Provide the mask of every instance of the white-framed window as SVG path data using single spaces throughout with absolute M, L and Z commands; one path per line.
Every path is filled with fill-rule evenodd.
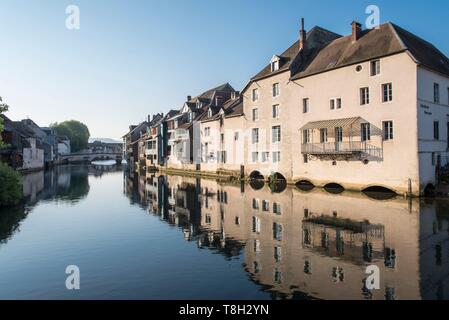
M 337 109 L 341 109 L 342 107 L 342 100 L 341 98 L 337 98 L 336 101 L 336 107 Z
M 361 141 L 363 142 L 372 140 L 371 139 L 371 132 L 370 123 L 362 123 L 361 126 Z
M 440 101 L 440 87 L 439 83 L 434 83 L 434 103 L 438 103 L 439 105 Z
M 234 140 L 237 141 L 239 140 L 239 132 L 235 132 L 234 135 Z
M 272 89 L 273 97 L 278 97 L 280 94 L 280 88 L 279 83 L 274 83 Z
M 253 233 L 260 233 L 261 231 L 261 219 L 257 217 L 253 217 L 252 229 Z
M 360 89 L 360 104 L 362 105 L 366 105 L 370 103 L 370 96 L 369 87 L 365 87 Z
M 269 162 L 270 154 L 269 152 L 262 152 L 262 163 L 266 163 Z
M 265 200 L 263 200 L 262 203 L 262 211 L 267 212 L 271 211 L 270 210 L 270 205 L 269 201 Z
M 209 118 L 212 117 L 213 114 L 211 109 L 209 109 L 208 112 L 208 116 Z
M 388 141 L 389 140 L 393 140 L 394 136 L 394 134 L 393 121 L 383 121 L 383 134 L 384 140 Z
M 303 101 L 303 113 L 308 113 L 310 109 L 309 101 L 310 102 L 309 98 L 304 98 Z
M 311 139 L 310 135 L 310 131 L 308 130 L 303 130 L 303 144 L 307 144 L 310 143 Z
M 271 70 L 272 72 L 280 70 L 279 69 L 279 65 L 280 67 L 279 60 L 274 60 L 276 61 L 272 61 L 271 64 Z
M 280 116 L 280 105 L 278 104 L 272 106 L 272 115 L 274 119 L 278 119 Z
M 273 126 L 272 129 L 272 142 L 275 143 L 280 142 L 281 140 L 281 126 L 279 125 L 277 126 Z
M 278 151 L 274 152 L 273 153 L 273 163 L 277 163 L 281 161 L 281 153 Z
M 193 112 L 189 112 L 188 115 L 188 121 L 191 122 L 193 121 L 193 116 L 194 118 Z
M 255 210 L 259 210 L 260 206 L 260 204 L 259 206 L 260 202 L 259 199 L 253 198 L 252 204 L 252 208 Z
M 210 136 L 210 130 L 211 128 L 210 127 L 206 127 L 205 130 L 205 136 L 208 137 Z
M 254 108 L 253 110 L 252 108 L 252 121 L 255 122 L 259 120 L 258 108 Z
M 335 99 L 331 99 L 330 102 L 330 109 L 333 110 L 335 109 Z
M 382 102 L 389 102 L 393 100 L 393 88 L 392 83 L 387 83 L 382 85 Z
M 259 154 L 258 152 L 252 152 L 252 161 L 253 163 L 257 163 L 258 162 Z
M 252 101 L 254 102 L 258 101 L 259 97 L 259 90 L 260 89 L 256 88 L 252 90 Z
M 380 60 L 374 60 L 370 62 L 370 74 L 371 76 L 375 76 L 380 74 L 381 70 Z
M 259 143 L 259 129 L 257 128 L 253 128 L 252 131 L 252 144 L 256 144 Z
M 440 136 L 439 127 L 439 121 L 434 121 L 434 126 L 433 124 L 434 132 L 434 140 L 439 140 Z
M 280 215 L 282 213 L 281 206 L 279 203 L 273 203 L 273 213 Z

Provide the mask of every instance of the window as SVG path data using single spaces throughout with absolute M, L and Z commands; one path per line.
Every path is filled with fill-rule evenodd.
M 308 130 L 303 130 L 303 144 L 307 144 L 310 143 L 310 131 Z
M 438 83 L 434 83 L 434 103 L 440 103 L 440 93 L 439 91 L 440 87 Z
M 259 143 L 259 129 L 257 128 L 253 128 L 252 131 L 252 144 L 256 144 Z
M 393 100 L 393 92 L 392 83 L 382 84 L 382 92 L 383 92 L 382 96 L 382 100 L 385 104 L 385 102 L 389 102 Z
M 435 140 L 439 140 L 439 121 L 434 121 L 434 138 Z
M 273 203 L 273 213 L 280 215 L 281 215 L 282 211 L 281 210 L 281 205 L 278 203 Z
M 330 109 L 333 110 L 335 109 L 335 101 L 336 100 L 332 99 L 330 101 Z
M 235 132 L 234 135 L 234 140 L 237 141 L 239 140 L 239 132 Z
M 282 260 L 282 248 L 278 246 L 274 247 L 274 258 L 276 262 L 278 262 Z M 275 281 L 279 281 L 280 277 L 275 275 Z M 278 271 L 277 271 L 278 273 L 280 272 Z
M 279 105 L 273 105 L 272 108 L 272 115 L 274 119 L 278 119 L 280 115 L 280 109 Z
M 210 127 L 206 127 L 205 130 L 205 136 L 208 137 L 210 136 Z
M 303 113 L 308 113 L 309 111 L 309 98 L 304 98 L 303 101 Z
M 269 162 L 269 157 L 270 153 L 268 152 L 263 152 L 262 155 L 262 162 L 264 163 Z
M 272 129 L 272 142 L 275 143 L 280 142 L 281 140 L 281 126 L 273 126 Z
M 369 88 L 367 87 L 365 87 L 360 89 L 360 104 L 362 105 L 366 105 L 370 103 L 370 99 Z
M 275 83 L 274 85 L 273 83 L 273 97 L 276 97 L 280 95 L 280 90 L 279 83 Z
M 361 138 L 362 142 L 368 141 L 371 140 L 370 124 L 368 123 L 362 123 L 361 126 Z
M 280 157 L 281 155 L 279 151 L 275 152 L 273 152 L 273 163 L 277 163 L 280 162 Z
M 259 109 L 255 108 L 252 110 L 252 120 L 255 121 L 253 122 L 258 121 L 259 117 L 258 119 L 258 110 Z
M 222 145 L 224 142 L 224 134 L 221 134 L 220 137 L 220 141 Z
M 188 121 L 191 122 L 193 121 L 193 112 L 189 112 L 188 115 Z
M 342 142 L 343 140 L 343 128 L 341 127 L 336 127 L 335 130 L 335 141 L 338 142 Z
M 235 217 L 235 225 L 240 225 L 240 217 Z
M 375 76 L 380 74 L 380 60 L 373 60 L 375 61 L 371 61 L 370 66 L 370 74 L 371 76 Z
M 252 152 L 252 161 L 253 163 L 257 163 L 258 161 L 258 152 Z
M 255 88 L 257 89 L 253 89 L 252 92 L 252 101 L 254 102 L 258 101 L 259 97 L 259 89 Z
M 270 210 L 269 201 L 263 200 L 262 203 L 262 211 L 267 212 L 271 211 Z
M 259 210 L 259 199 L 255 199 L 255 197 L 252 202 L 253 203 L 252 208 L 255 210 Z
M 384 121 L 383 124 L 383 132 L 384 140 L 393 140 L 394 135 L 393 130 L 393 122 L 391 121 Z
M 277 223 L 273 223 L 273 239 L 278 241 L 282 241 L 282 225 Z
M 320 143 L 327 143 L 328 141 L 328 133 L 327 128 L 323 128 L 321 129 L 320 130 Z
M 337 98 L 336 102 L 337 100 L 337 109 L 341 109 L 342 107 L 342 99 L 341 98 Z
M 271 70 L 272 72 L 280 70 L 279 69 L 279 60 L 275 61 L 274 60 L 271 64 Z
M 253 233 L 260 233 L 261 229 L 261 220 L 259 218 L 255 217 L 253 217 L 252 229 Z
M 212 111 L 210 108 L 208 111 L 208 116 L 209 118 L 212 117 L 213 113 L 212 115 Z
M 432 166 L 435 166 L 436 162 L 435 161 L 435 154 L 433 151 L 431 154 L 431 162 Z

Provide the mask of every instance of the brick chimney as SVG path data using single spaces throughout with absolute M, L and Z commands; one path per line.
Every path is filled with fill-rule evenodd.
M 352 41 L 355 42 L 359 40 L 361 34 L 362 28 L 361 24 L 355 21 L 353 21 L 351 25 L 352 25 Z
M 191 99 L 192 101 L 192 96 L 190 95 L 188 95 L 187 97 L 187 101 L 188 103 Z
M 306 44 L 307 46 L 306 39 L 306 33 L 304 25 L 304 18 L 301 18 L 301 22 L 300 39 L 300 50 L 302 50 L 306 49 Z

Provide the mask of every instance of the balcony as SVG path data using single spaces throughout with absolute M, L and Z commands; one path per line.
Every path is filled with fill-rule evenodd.
M 363 155 L 368 155 L 372 157 L 379 158 L 381 159 L 383 156 L 383 152 L 382 148 L 371 145 L 367 142 L 351 141 L 346 142 L 342 142 L 314 143 L 303 144 L 301 148 L 302 154 L 306 154 L 314 156 L 324 156 L 328 155 L 330 156 L 334 155 L 347 156 L 363 157 Z

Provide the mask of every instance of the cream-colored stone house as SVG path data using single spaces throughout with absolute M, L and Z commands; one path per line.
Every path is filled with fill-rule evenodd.
M 293 183 L 306 181 L 318 186 L 338 184 L 347 189 L 363 190 L 372 187 L 386 187 L 399 193 L 419 195 L 430 185 L 436 185 L 438 169 L 448 163 L 449 59 L 429 43 L 391 23 L 381 25 L 378 29 L 362 30 L 360 24 L 353 22 L 351 34 L 344 37 L 318 27 L 306 32 L 302 28 L 300 40 L 279 56 L 275 55 L 267 66 L 249 82 L 243 91 L 246 120 L 245 174 L 259 174 L 265 177 L 277 173 Z

